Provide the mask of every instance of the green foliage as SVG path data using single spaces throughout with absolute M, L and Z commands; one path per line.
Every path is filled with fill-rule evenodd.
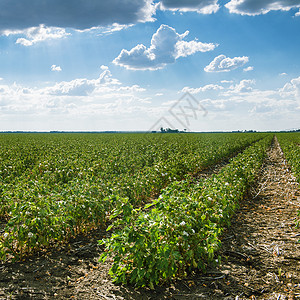
M 285 157 L 293 173 L 296 177 L 297 180 L 300 184 L 300 134 L 298 131 L 297 133 L 293 132 L 294 133 L 281 133 L 277 134 L 278 140 L 279 143 L 283 151 Z M 298 226 L 300 225 L 300 221 L 298 218 L 297 222 Z M 298 216 L 300 216 L 300 209 L 298 212 Z
M 300 183 L 300 133 L 298 132 L 296 133 L 283 133 L 277 134 L 278 140 L 286 158 L 289 164 L 299 183 Z
M 147 285 L 151 287 L 162 282 L 169 281 L 173 278 L 184 277 L 188 271 L 197 268 L 205 271 L 207 264 L 219 262 L 214 253 L 220 245 L 219 237 L 225 227 L 229 225 L 231 217 L 238 206 L 238 202 L 243 198 L 250 184 L 254 182 L 266 154 L 266 149 L 270 145 L 272 137 L 271 135 L 251 146 L 231 160 L 229 164 L 222 169 L 220 173 L 198 183 L 194 184 L 186 180 L 174 182 L 166 188 L 158 199 L 142 208 L 136 209 L 128 202 L 117 208 L 115 216 L 122 214 L 123 218 L 118 218 L 110 229 L 114 229 L 112 236 L 100 242 L 106 246 L 106 250 L 100 259 L 105 260 L 108 255 L 112 255 L 114 262 L 110 274 L 116 283 L 130 283 L 139 286 Z
M 0 134 L 0 217 L 8 220 L 3 234 L 0 234 L 0 259 L 14 258 L 18 259 L 29 253 L 54 243 L 66 241 L 73 236 L 99 226 L 104 226 L 112 213 L 112 208 L 119 207 L 127 215 L 123 208 L 132 206 L 132 210 L 143 205 L 160 194 L 161 190 L 174 182 L 189 178 L 189 176 L 242 150 L 263 137 L 266 134 Z M 130 213 L 127 218 L 132 218 Z

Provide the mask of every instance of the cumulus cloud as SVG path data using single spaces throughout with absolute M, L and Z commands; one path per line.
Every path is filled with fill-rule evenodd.
M 77 0 L 21 0 L 0 0 L 0 32 L 6 30 L 21 30 L 33 27 L 38 27 L 41 23 L 48 27 L 72 28 L 77 29 L 86 29 L 98 26 L 107 26 L 116 23 L 125 25 L 140 22 L 152 21 L 156 8 L 152 0 L 100 0 L 102 1 L 88 0 L 83 1 Z
M 95 97 L 100 94 L 104 94 L 101 96 L 105 98 L 121 93 L 124 93 L 124 95 L 129 92 L 142 92 L 145 90 L 137 85 L 129 86 L 123 86 L 119 80 L 113 77 L 110 71 L 107 66 L 102 65 L 100 68 L 102 71 L 99 77 L 95 79 L 79 78 L 69 81 L 62 81 L 53 85 L 40 90 L 41 93 L 45 95 L 58 96 L 63 96 L 70 97 L 68 96 L 79 97 Z
M 220 83 L 222 83 L 225 85 L 223 86 L 219 84 L 208 84 L 201 87 L 196 88 L 186 87 L 179 91 L 179 93 L 184 93 L 188 92 L 192 94 L 197 94 L 202 93 L 206 95 L 209 93 L 214 92 L 214 95 L 218 95 L 221 98 L 225 96 L 226 97 L 234 95 L 241 95 L 245 96 L 246 93 L 252 92 L 254 91 L 253 87 L 256 83 L 255 80 L 249 79 L 246 79 L 242 80 L 237 83 L 233 84 L 233 81 L 228 81 L 224 80 Z M 227 85 L 230 83 L 230 86 Z
M 208 43 L 204 43 L 193 40 L 194 41 L 185 41 L 181 40 L 176 43 L 176 51 L 177 53 L 176 58 L 189 56 L 197 52 L 206 52 L 214 50 L 217 45 L 217 44 Z
M 299 121 L 300 101 L 300 76 L 285 84 L 282 89 L 262 90 L 255 88 L 255 80 L 247 79 L 232 83 L 229 87 L 225 81 L 222 88 L 218 88 L 218 85 L 208 85 L 197 89 L 185 88 L 181 92 L 189 91 L 191 93 L 201 92 L 201 103 L 209 113 L 209 118 L 216 121 L 223 120 L 217 128 L 224 128 L 225 120 L 228 116 L 228 123 L 232 125 L 232 129 L 241 129 L 244 122 L 251 124 L 252 129 L 256 128 L 262 130 L 290 128 L 285 124 L 294 124 Z M 217 89 L 211 94 L 210 89 L 204 90 L 209 87 Z M 236 120 L 231 123 L 230 120 Z
M 60 66 L 52 65 L 51 67 L 51 71 L 57 72 L 61 72 L 62 70 Z
M 92 93 L 95 89 L 97 84 L 97 80 L 79 79 L 74 79 L 74 80 L 67 82 L 64 81 L 56 84 L 56 85 L 45 90 L 46 94 L 59 96 L 57 95 L 66 96 L 86 96 Z
M 288 11 L 293 8 L 297 8 L 300 7 L 300 5 L 299 0 L 262 0 L 258 1 L 248 0 L 232 0 L 225 5 L 225 7 L 229 8 L 230 13 L 234 13 L 244 15 L 252 15 L 250 16 L 256 15 L 265 14 L 271 11 L 276 10 Z
M 243 79 L 245 80 L 241 80 L 238 84 L 234 85 L 233 85 L 229 87 L 230 93 L 244 93 L 251 92 L 253 89 L 253 85 L 255 84 L 255 80 Z
M 285 84 L 282 88 L 265 90 L 261 90 L 255 86 L 255 81 L 250 79 L 246 79 L 239 81 L 233 81 L 229 87 L 228 82 L 224 82 L 223 88 L 213 93 L 209 93 L 205 92 L 201 93 L 201 103 L 209 113 L 208 118 L 215 124 L 219 124 L 214 128 L 218 131 L 221 127 L 224 130 L 250 129 L 263 130 L 281 130 L 295 127 L 295 124 L 299 124 L 300 98 L 300 77 L 293 79 Z
M 300 77 L 292 79 L 288 84 L 287 82 L 281 90 L 280 88 L 280 93 L 282 97 L 288 97 L 293 96 L 297 98 L 300 98 Z
M 123 49 L 117 58 L 113 62 L 114 64 L 122 66 L 128 69 L 139 70 L 155 70 L 163 68 L 168 64 L 173 63 L 180 57 L 185 57 L 193 54 L 197 52 L 205 52 L 214 50 L 217 45 L 210 43 L 202 43 L 195 40 L 187 42 L 182 40 L 190 33 L 187 31 L 182 34 L 178 34 L 175 29 L 166 25 L 161 25 L 160 27 L 152 37 L 151 41 L 151 45 L 148 49 L 144 44 L 140 44 L 129 50 Z
M 207 72 L 228 72 L 242 66 L 248 62 L 249 60 L 250 59 L 246 56 L 240 57 L 229 58 L 224 55 L 219 55 L 207 66 L 203 69 Z
M 102 71 L 98 79 L 90 79 L 82 78 L 76 79 L 69 81 L 63 81 L 58 83 L 53 86 L 45 88 L 43 91 L 43 93 L 55 96 L 89 96 L 95 91 L 100 88 L 104 88 L 110 86 L 115 86 L 120 85 L 120 82 L 116 79 L 113 78 L 111 73 L 107 66 L 102 65 L 100 68 Z
M 249 67 L 243 69 L 244 72 L 248 72 L 254 70 L 254 67 L 253 66 L 249 66 Z
M 181 11 L 183 12 L 194 11 L 198 13 L 205 14 L 209 14 L 217 12 L 219 9 L 219 5 L 217 4 L 218 0 L 187 0 L 183 1 L 179 0 L 161 0 L 160 3 L 160 8 L 163 10 Z
M 58 117 L 62 115 L 64 119 L 70 117 L 73 130 L 77 125 L 77 120 L 86 118 L 90 121 L 94 116 L 100 125 L 104 116 L 116 116 L 123 117 L 135 111 L 145 109 L 149 103 L 149 98 L 144 96 L 145 89 L 137 85 L 128 86 L 122 84 L 118 79 L 114 78 L 106 66 L 101 66 L 102 71 L 99 77 L 95 79 L 89 79 L 83 78 L 60 82 L 54 85 L 50 85 L 41 88 L 35 87 L 26 87 L 16 83 L 9 85 L 0 83 L 0 121 L 1 125 L 6 126 L 8 130 L 12 129 L 11 124 L 16 124 L 20 115 L 25 120 L 27 116 L 31 116 L 26 123 L 36 125 L 37 120 L 40 116 L 42 121 L 52 119 L 55 125 Z M 17 127 L 12 130 L 19 130 Z

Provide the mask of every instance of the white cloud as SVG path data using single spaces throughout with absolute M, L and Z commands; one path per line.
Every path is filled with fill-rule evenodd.
M 198 52 L 205 52 L 214 50 L 217 45 L 216 44 L 208 43 L 204 43 L 196 41 L 189 41 L 189 42 L 180 40 L 176 43 L 176 47 L 177 53 L 176 58 L 188 56 Z
M 232 0 L 224 5 L 229 9 L 230 13 L 234 13 L 244 15 L 249 15 L 253 16 L 256 15 L 265 14 L 271 11 L 275 10 L 288 11 L 291 9 L 300 7 L 299 0 L 261 0 L 257 1 L 249 0 Z
M 253 66 L 249 66 L 249 67 L 243 69 L 244 72 L 248 72 L 254 70 L 254 67 Z
M 95 26 L 90 28 L 84 29 L 75 29 L 73 30 L 79 33 L 91 33 L 99 36 L 103 36 L 113 34 L 113 33 L 121 31 L 134 26 L 136 24 L 123 24 L 113 23 L 112 25 L 102 26 Z
M 255 88 L 255 81 L 248 79 L 242 80 L 223 88 L 212 93 L 208 90 L 202 92 L 203 88 L 194 89 L 186 88 L 182 91 L 196 92 L 201 91 L 201 105 L 208 111 L 208 119 L 214 130 L 241 130 L 245 129 L 268 130 L 281 130 L 295 127 L 299 122 L 300 100 L 300 77 L 293 79 L 280 89 L 266 90 L 262 90 Z
M 63 81 L 63 82 L 58 83 L 52 87 L 45 89 L 46 94 L 57 96 L 61 95 L 62 96 L 87 96 L 91 94 L 95 89 L 97 84 L 97 80 L 79 79 L 74 79 L 74 80 L 67 82 Z
M 45 25 L 41 25 L 37 27 L 33 27 L 23 30 L 7 30 L 2 33 L 7 36 L 12 35 L 25 35 L 26 38 L 18 38 L 16 42 L 18 44 L 20 44 L 24 46 L 31 46 L 39 42 L 40 42 L 48 40 L 59 39 L 67 37 L 71 33 L 67 33 L 65 29 L 53 27 L 46 27 Z
M 101 71 L 99 77 L 94 79 L 80 78 L 69 81 L 65 81 L 39 88 L 20 85 L 16 83 L 10 85 L 0 82 L 0 125 L 3 130 L 134 130 L 138 129 L 145 130 L 149 129 L 162 114 L 168 113 L 170 106 L 178 102 L 178 93 L 163 90 L 164 96 L 159 98 L 161 91 L 148 91 L 137 85 L 125 85 L 113 77 L 107 66 L 100 66 Z M 295 127 L 299 123 L 300 101 L 300 76 L 288 82 L 280 88 L 271 90 L 261 90 L 256 88 L 254 80 L 246 79 L 239 81 L 223 81 L 223 86 L 216 84 L 208 84 L 194 89 L 187 87 L 180 92 L 188 91 L 194 93 L 201 92 L 200 103 L 208 112 L 208 116 L 194 121 L 191 129 L 200 131 L 249 129 L 270 130 L 277 130 Z
M 144 44 L 140 44 L 128 51 L 128 50 L 123 49 L 117 58 L 113 62 L 114 64 L 122 66 L 128 69 L 139 70 L 155 70 L 163 68 L 168 64 L 173 63 L 180 57 L 185 57 L 193 54 L 197 52 L 205 52 L 214 50 L 217 45 L 210 43 L 202 43 L 194 40 L 189 42 L 182 40 L 190 33 L 187 31 L 182 34 L 178 34 L 175 29 L 166 25 L 161 25 L 160 27 L 152 37 L 151 41 L 151 45 L 148 49 Z
M 292 79 L 288 84 L 287 82 L 281 90 L 280 88 L 280 95 L 283 97 L 289 97 L 294 96 L 292 97 L 300 98 L 300 77 Z
M 83 78 L 79 79 L 75 79 L 71 81 L 63 81 L 58 83 L 53 86 L 45 88 L 42 92 L 49 95 L 58 96 L 88 96 L 102 89 L 108 92 L 114 90 L 126 90 L 135 88 L 137 91 L 137 86 L 129 87 L 116 89 L 116 86 L 120 86 L 121 84 L 117 79 L 113 78 L 107 66 L 102 66 L 99 68 L 103 71 L 97 79 L 89 79 Z
M 298 11 L 295 15 L 296 17 L 300 16 L 300 10 L 299 8 L 299 13 Z
M 278 74 L 281 76 L 287 76 L 287 73 L 283 72 L 283 73 Z
M 131 119 L 135 116 L 139 115 L 142 111 L 147 111 L 150 102 L 149 97 L 145 95 L 145 89 L 137 85 L 128 86 L 123 84 L 113 77 L 107 67 L 101 66 L 102 72 L 98 78 L 94 79 L 88 79 L 84 78 L 61 82 L 41 88 L 37 88 L 25 87 L 16 83 L 12 85 L 0 84 L 0 125 L 3 130 L 50 130 L 51 126 L 47 128 L 39 127 L 39 125 L 44 126 L 51 122 L 55 126 L 61 120 L 68 120 L 69 126 L 69 130 L 80 130 L 85 128 L 91 131 L 91 123 L 96 123 L 100 126 L 99 130 L 106 128 L 107 130 L 111 129 L 115 118 L 124 123 L 119 129 L 124 129 L 129 124 L 127 119 Z M 102 126 L 104 119 L 106 119 L 106 123 Z M 60 130 L 66 128 L 59 127 Z M 19 122 L 20 118 L 23 122 Z
M 246 56 L 240 57 L 229 58 L 224 55 L 219 55 L 207 66 L 203 69 L 207 72 L 228 72 L 242 66 L 248 62 L 249 60 L 250 59 Z
M 231 80 L 222 80 L 221 83 L 233 83 L 233 81 Z
M 235 85 L 231 85 L 229 88 L 230 93 L 244 93 L 251 92 L 253 89 L 253 85 L 255 84 L 255 80 L 251 80 L 245 79 L 246 80 L 242 80 L 237 84 Z
M 104 71 L 104 70 L 108 70 L 109 69 L 108 66 L 104 65 L 102 65 L 101 64 L 100 69 Z
M 214 91 L 222 90 L 225 88 L 219 85 L 213 84 L 209 84 L 202 87 L 196 88 L 185 87 L 179 92 L 182 93 L 189 92 L 191 94 L 197 94 L 201 92 Z
M 61 72 L 62 70 L 60 66 L 52 65 L 51 67 L 51 71 L 57 72 Z
M 128 28 L 133 26 L 133 24 L 126 25 L 122 25 L 117 23 L 115 23 L 111 25 L 106 27 L 101 28 L 97 27 L 94 29 L 103 29 L 103 30 L 100 35 L 105 35 L 112 34 L 112 33 L 127 29 Z
M 218 0 L 187 0 L 183 1 L 165 0 L 161 0 L 160 3 L 160 9 L 165 10 L 177 11 L 186 12 L 194 11 L 200 14 L 209 14 L 217 12 L 219 9 L 219 5 L 217 4 Z

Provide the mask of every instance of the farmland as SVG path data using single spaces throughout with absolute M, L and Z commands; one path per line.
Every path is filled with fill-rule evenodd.
M 66 247 L 69 241 L 79 236 L 86 235 L 95 230 L 108 230 L 108 237 L 98 239 L 102 251 L 100 265 L 111 261 L 110 274 L 114 282 L 152 288 L 188 277 L 195 271 L 205 273 L 213 266 L 218 266 L 222 261 L 219 251 L 222 244 L 222 237 L 232 222 L 233 217 L 253 186 L 258 184 L 259 178 L 270 148 L 276 142 L 296 178 L 299 183 L 300 133 L 278 133 L 276 138 L 270 133 L 170 134 L 75 134 L 1 134 L 0 177 L 1 204 L 0 209 L 0 258 L 4 266 L 12 262 L 23 261 L 43 251 L 57 247 Z M 202 174 L 213 168 L 213 173 Z
M 1 160 L 2 200 L 0 215 L 8 220 L 4 239 L 0 247 L 1 257 L 5 258 L 8 254 L 20 259 L 23 255 L 43 246 L 48 246 L 50 242 L 62 240 L 100 225 L 104 225 L 119 198 L 128 199 L 133 206 L 138 206 L 175 180 L 181 180 L 189 173 L 194 173 L 229 156 L 234 152 L 239 151 L 247 146 L 260 137 L 254 136 L 234 138 L 226 135 L 209 135 L 199 136 L 195 135 L 158 137 L 146 135 L 122 135 L 118 136 L 110 135 L 74 135 L 58 135 L 28 135 L 2 136 Z

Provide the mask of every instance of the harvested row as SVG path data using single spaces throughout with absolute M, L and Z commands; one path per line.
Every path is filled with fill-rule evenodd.
M 7 219 L 6 228 L 0 228 L 0 259 L 19 259 L 32 252 L 55 243 L 67 241 L 71 237 L 99 226 L 104 226 L 114 206 L 124 198 L 134 207 L 142 205 L 173 181 L 184 179 L 189 174 L 193 174 L 230 156 L 262 138 L 266 134 L 219 134 L 149 135 L 88 135 L 72 134 L 36 135 L 32 134 L 10 135 L 4 134 L 0 136 L 1 144 L 0 167 L 0 217 Z
M 180 182 L 175 182 L 165 190 L 159 198 L 152 203 L 145 206 L 143 210 L 133 208 L 129 201 L 121 203 L 115 211 L 115 216 L 122 215 L 109 229 L 115 229 L 110 239 L 100 241 L 106 246 L 106 252 L 101 256 L 104 262 L 108 255 L 113 257 L 113 265 L 110 271 L 114 281 L 120 283 L 131 283 L 141 287 L 147 285 L 153 288 L 155 284 L 186 276 L 187 272 L 196 269 L 205 270 L 207 264 L 219 261 L 213 255 L 220 245 L 220 236 L 224 228 L 229 225 L 231 217 L 238 206 L 238 202 L 244 197 L 249 187 L 253 183 L 266 155 L 266 150 L 271 144 L 272 136 L 269 135 L 232 159 L 219 173 L 194 185 L 190 185 L 186 181 Z

